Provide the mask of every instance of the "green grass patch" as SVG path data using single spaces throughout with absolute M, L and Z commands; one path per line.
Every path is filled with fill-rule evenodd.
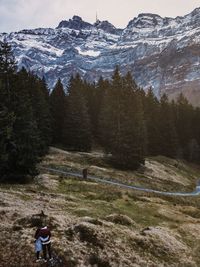
M 120 213 L 126 215 L 132 219 L 137 223 L 143 226 L 143 227 L 150 226 L 148 225 L 154 226 L 158 225 L 162 223 L 168 219 L 158 213 L 157 208 L 157 206 L 153 203 L 149 203 L 141 201 L 134 201 L 131 199 L 120 199 L 116 201 L 114 205 Z
M 25 194 L 20 194 L 19 196 L 21 200 L 26 201 L 31 201 L 32 200 L 32 196 Z

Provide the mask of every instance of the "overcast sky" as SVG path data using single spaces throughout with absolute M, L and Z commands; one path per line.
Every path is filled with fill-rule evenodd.
M 0 32 L 6 32 L 15 31 L 27 28 L 46 27 L 56 27 L 61 20 L 67 20 L 74 15 L 79 15 L 85 20 L 92 23 L 95 21 L 96 13 L 97 11 L 99 20 L 108 20 L 113 24 L 118 27 L 124 28 L 132 18 L 136 16 L 140 13 L 155 13 L 163 16 L 174 17 L 190 13 L 195 8 L 200 7 L 200 0 L 0 0 Z

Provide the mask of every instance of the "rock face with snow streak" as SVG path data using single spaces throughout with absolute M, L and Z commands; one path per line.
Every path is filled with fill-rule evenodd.
M 18 63 L 19 68 L 24 67 L 36 73 L 40 76 L 45 76 L 50 88 L 52 88 L 59 76 L 66 85 L 72 74 L 79 72 L 81 76 L 89 80 L 97 80 L 101 75 L 106 78 L 110 77 L 116 65 L 119 65 L 122 73 L 131 72 L 139 85 L 146 89 L 152 87 L 156 95 L 159 96 L 165 91 L 170 97 L 174 97 L 182 91 L 194 105 L 200 104 L 200 65 L 199 61 L 200 55 L 200 8 L 196 8 L 193 12 L 183 17 L 169 18 L 163 18 L 158 15 L 152 14 L 142 14 L 130 21 L 125 29 L 118 29 L 107 21 L 98 21 L 93 24 L 83 21 L 80 17 L 75 16 L 68 21 L 62 21 L 56 29 L 46 28 L 42 28 L 31 30 L 24 30 L 7 34 L 5 33 L 0 34 L 0 40 L 5 39 L 11 44 Z

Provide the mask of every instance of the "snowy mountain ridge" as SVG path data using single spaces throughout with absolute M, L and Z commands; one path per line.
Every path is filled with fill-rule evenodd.
M 152 87 L 156 95 L 159 96 L 165 91 L 170 97 L 174 97 L 182 91 L 194 105 L 200 104 L 200 65 L 199 61 L 200 55 L 200 9 L 199 7 L 186 16 L 173 18 L 163 18 L 155 14 L 144 13 L 130 21 L 125 29 L 118 29 L 107 21 L 97 21 L 93 24 L 84 21 L 79 16 L 75 16 L 71 19 L 67 21 L 61 21 L 56 29 L 48 28 L 41 28 L 16 32 L 0 34 L 0 40 L 6 39 L 12 46 L 19 68 L 23 67 L 38 74 L 40 76 L 45 76 L 51 89 L 54 85 L 59 76 L 66 85 L 71 75 L 78 72 L 86 79 L 93 81 L 98 79 L 101 75 L 107 79 L 111 74 L 116 65 L 119 65 L 121 72 L 126 73 L 129 69 L 139 85 L 145 89 Z

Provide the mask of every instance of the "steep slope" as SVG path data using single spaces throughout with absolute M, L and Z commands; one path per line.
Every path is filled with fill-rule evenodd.
M 60 22 L 56 29 L 48 29 L 23 30 L 19 32 L 7 34 L 0 34 L 0 40 L 5 39 L 12 44 L 15 55 L 17 59 L 19 68 L 23 66 L 41 76 L 44 74 L 51 89 L 59 76 L 66 85 L 70 75 L 78 71 L 83 77 L 89 80 L 96 80 L 102 75 L 107 78 L 112 72 L 117 63 L 124 74 L 129 69 L 139 85 L 146 89 L 151 86 L 158 97 L 164 92 L 174 97 L 182 90 L 186 95 L 194 104 L 198 104 L 200 99 L 200 70 L 199 66 L 200 48 L 199 40 L 200 38 L 200 8 L 196 8 L 193 12 L 183 17 L 171 18 L 163 18 L 158 15 L 152 14 L 141 14 L 129 22 L 126 28 L 122 30 L 115 27 L 107 21 L 98 21 L 93 24 L 83 21 L 80 17 L 76 16 L 69 20 Z

